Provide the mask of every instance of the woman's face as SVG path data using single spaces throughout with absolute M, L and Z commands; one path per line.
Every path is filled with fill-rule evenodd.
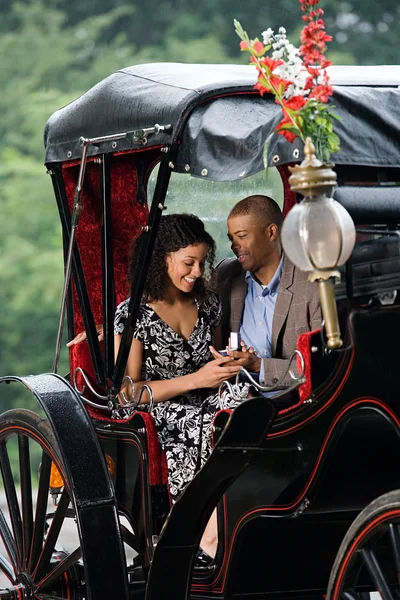
M 203 276 L 205 268 L 205 264 L 208 251 L 208 246 L 204 242 L 199 244 L 191 245 L 171 253 L 166 257 L 167 271 L 172 284 L 181 291 L 187 293 L 191 292 L 197 280 Z

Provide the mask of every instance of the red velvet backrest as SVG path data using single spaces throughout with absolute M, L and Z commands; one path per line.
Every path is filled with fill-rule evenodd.
M 285 165 L 277 167 L 281 177 L 283 185 L 284 199 L 282 210 L 284 218 L 290 210 L 296 203 L 296 194 L 290 188 L 289 182 L 288 180 L 291 174 L 289 170 L 289 165 Z
M 129 251 L 132 241 L 141 232 L 141 227 L 147 223 L 148 215 L 148 204 L 138 204 L 136 197 L 138 184 L 136 162 L 138 158 L 145 161 L 145 184 L 147 177 L 159 155 L 159 149 L 144 152 L 116 155 L 112 157 L 111 168 L 112 236 L 116 305 L 128 296 L 127 273 Z M 83 209 L 76 235 L 77 245 L 79 250 L 95 323 L 102 323 L 102 287 L 100 225 L 101 214 L 100 185 L 100 165 L 91 159 L 87 165 L 84 182 L 82 199 Z M 79 168 L 77 162 L 63 165 L 63 177 L 70 210 L 72 209 Z M 84 326 L 75 288 L 73 294 L 74 310 L 74 323 L 76 332 L 82 331 Z

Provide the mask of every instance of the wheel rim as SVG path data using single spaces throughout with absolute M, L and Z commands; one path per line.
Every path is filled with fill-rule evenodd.
M 56 465 L 59 471 L 63 473 L 53 442 L 32 426 L 9 422 L 0 424 L 0 468 L 6 503 L 6 510 L 0 510 L 0 537 L 3 544 L 3 550 L 0 554 L 0 571 L 3 575 L 0 592 L 0 598 L 63 599 L 77 600 L 84 597 L 84 588 L 81 583 L 83 567 L 80 562 L 81 550 L 77 533 L 75 550 L 69 552 L 61 551 L 56 547 L 60 542 L 60 535 L 71 512 L 68 485 L 64 477 L 65 486 L 61 492 L 56 508 L 49 514 L 48 506 L 50 494 L 50 469 L 53 461 Z
M 400 595 L 400 509 L 394 509 L 377 516 L 368 523 L 355 537 L 348 549 L 339 568 L 331 600 L 360 600 L 365 592 L 378 591 L 384 600 L 395 600 Z

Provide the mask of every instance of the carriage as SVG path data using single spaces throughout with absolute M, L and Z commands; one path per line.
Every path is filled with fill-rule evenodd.
M 303 159 L 303 148 L 275 135 L 264 149 L 280 115 L 272 99 L 254 92 L 255 72 L 250 66 L 164 64 L 135 66 L 118 71 L 48 119 L 45 132 L 46 166 L 52 181 L 61 221 L 65 261 L 65 281 L 53 373 L 2 377 L 2 384 L 22 385 L 36 398 L 38 410 L 13 409 L 0 415 L 0 465 L 7 508 L 0 512 L 0 571 L 3 575 L 0 598 L 75 599 L 241 599 L 322 597 L 356 599 L 376 590 L 387 600 L 398 596 L 400 576 L 400 420 L 397 336 L 400 331 L 400 192 L 400 97 L 398 68 L 338 67 L 331 70 L 342 150 L 334 157 L 338 181 L 335 197 L 350 213 L 357 227 L 357 244 L 334 290 L 344 346 L 336 351 L 328 349 L 324 330 L 298 333 L 297 353 L 301 369 L 284 401 L 257 396 L 243 402 L 233 411 L 221 411 L 214 420 L 214 452 L 171 508 L 165 465 L 149 406 L 142 406 L 140 400 L 123 405 L 118 398 L 154 239 L 163 210 L 192 212 L 202 217 L 217 240 L 221 259 L 227 253 L 224 218 L 232 205 L 244 195 L 269 191 L 281 204 L 285 215 L 298 200 L 288 183 L 288 166 Z M 126 277 L 129 242 L 142 230 L 146 234 L 129 308 L 131 322 L 124 332 L 119 355 L 114 357 L 112 326 L 116 304 L 127 296 Z M 202 532 L 215 507 L 218 512 L 218 551 L 211 565 L 199 569 L 195 560 Z M 70 349 L 70 373 L 65 378 L 57 373 L 65 312 L 69 339 L 85 328 L 88 339 Z M 63 529 L 73 529 L 72 543 L 64 544 Z M 96 324 L 103 323 L 104 341 L 99 343 Z M 269 165 L 267 181 L 263 172 L 266 155 Z

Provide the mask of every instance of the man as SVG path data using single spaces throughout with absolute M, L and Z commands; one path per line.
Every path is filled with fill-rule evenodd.
M 228 234 L 236 258 L 223 260 L 218 267 L 217 290 L 221 298 L 223 309 L 222 336 L 224 341 L 229 339 L 229 332 L 240 332 L 242 340 L 242 350 L 227 352 L 247 370 L 259 373 L 260 383 L 267 386 L 275 385 L 280 382 L 279 387 L 288 387 L 293 381 L 288 372 L 289 360 L 296 348 L 297 339 L 300 334 L 321 327 L 321 316 L 317 286 L 307 281 L 307 274 L 298 270 L 283 253 L 280 241 L 280 230 L 283 218 L 280 208 L 275 201 L 266 196 L 258 195 L 248 197 L 236 204 L 227 218 Z M 290 367 L 296 371 L 295 359 Z

